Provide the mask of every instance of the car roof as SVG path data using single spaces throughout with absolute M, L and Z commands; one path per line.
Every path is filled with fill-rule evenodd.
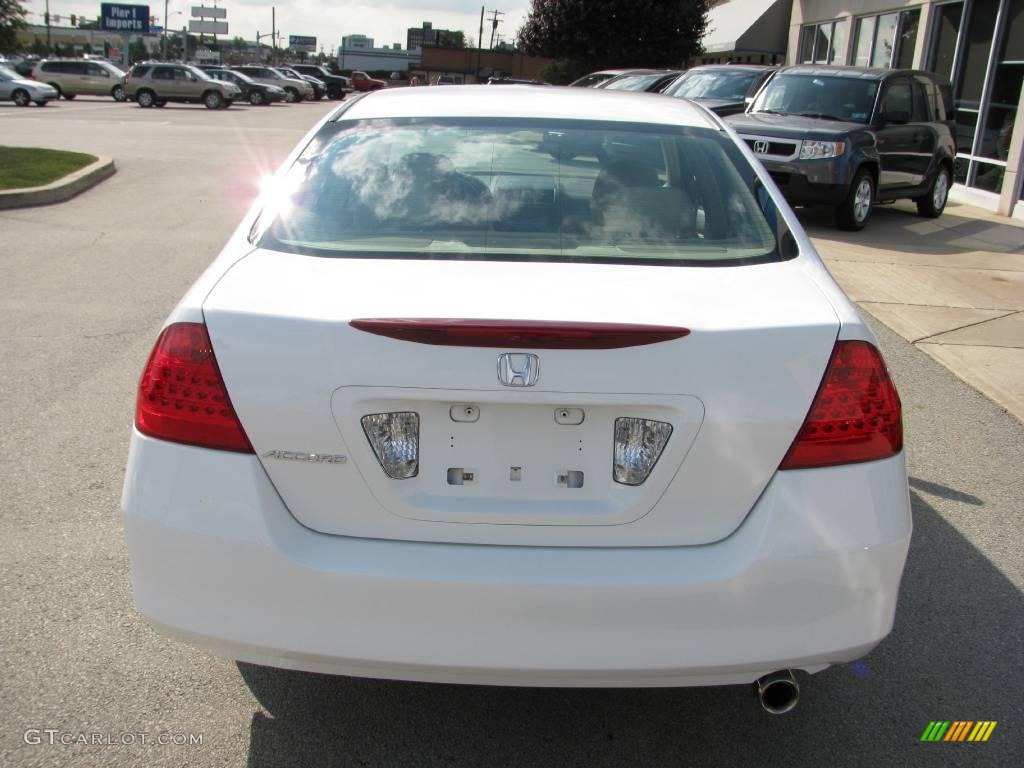
M 823 65 L 804 64 L 790 66 L 780 69 L 779 73 L 803 74 L 821 76 L 844 77 L 858 79 L 868 79 L 879 80 L 897 75 L 913 74 L 918 75 L 927 75 L 934 78 L 933 74 L 921 70 L 877 68 L 866 67 Z
M 682 99 L 667 99 L 657 94 L 549 86 L 511 85 L 498 89 L 481 88 L 477 85 L 457 85 L 440 90 L 425 88 L 402 88 L 379 90 L 354 102 L 340 114 L 342 119 L 425 117 L 485 117 L 575 119 L 601 121 L 643 123 L 719 128 L 715 119 L 701 107 Z
M 778 65 L 762 64 L 711 64 L 692 67 L 685 72 L 691 72 L 699 70 L 704 71 L 755 71 L 759 72 L 779 69 Z

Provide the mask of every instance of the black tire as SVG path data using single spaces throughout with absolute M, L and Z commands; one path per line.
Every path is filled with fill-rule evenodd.
M 27 90 L 19 89 L 12 92 L 12 99 L 16 106 L 23 107 L 28 107 L 31 102 L 31 98 Z
M 260 106 L 266 103 L 263 93 L 257 90 L 252 90 L 249 95 L 249 103 L 253 106 Z
M 153 104 L 157 108 L 163 108 L 167 105 L 167 101 L 158 101 Z
M 222 105 L 222 109 L 227 109 L 231 107 L 235 101 L 232 99 L 229 100 L 225 100 Z
M 40 100 L 35 102 L 39 107 L 45 107 L 50 103 L 46 100 Z
M 947 202 L 951 181 L 949 168 L 944 164 L 939 166 L 927 193 L 923 196 L 915 200 L 919 215 L 926 218 L 938 218 L 943 212 Z
M 864 228 L 870 216 L 875 196 L 875 178 L 868 168 L 860 168 L 855 175 L 846 197 L 835 209 L 836 225 L 841 229 L 849 231 L 858 231 Z
M 296 103 L 301 101 L 301 96 L 298 91 L 294 88 L 286 88 L 285 91 L 286 95 L 285 99 L 287 103 Z
M 75 99 L 77 94 L 73 94 L 63 93 L 63 98 L 70 101 Z
M 344 94 L 342 88 L 339 86 L 334 86 L 329 88 L 327 93 L 328 99 L 333 100 L 339 100 L 344 98 Z
M 117 102 L 121 103 L 126 101 L 126 96 L 125 91 L 123 85 L 118 84 L 114 86 L 111 91 L 111 95 L 113 99 Z
M 147 89 L 139 90 L 136 96 L 136 100 L 139 106 L 143 108 L 150 108 L 157 104 L 157 101 L 154 93 Z
M 51 81 L 48 85 L 49 85 L 56 90 L 58 99 L 64 96 L 64 95 L 59 85 Z
M 224 104 L 224 100 L 220 93 L 216 91 L 209 91 L 203 94 L 203 104 L 208 109 L 221 109 Z

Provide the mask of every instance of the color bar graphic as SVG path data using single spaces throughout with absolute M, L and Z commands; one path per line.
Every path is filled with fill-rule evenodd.
M 988 741 L 998 721 L 930 721 L 921 736 L 920 741 L 925 742 L 961 742 L 965 741 L 974 742 Z

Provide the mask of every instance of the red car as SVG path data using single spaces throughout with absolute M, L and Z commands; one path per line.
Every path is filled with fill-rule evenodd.
M 352 71 L 351 76 L 352 85 L 355 91 L 361 92 L 378 90 L 387 87 L 387 83 L 383 80 L 371 78 L 369 75 L 361 71 Z

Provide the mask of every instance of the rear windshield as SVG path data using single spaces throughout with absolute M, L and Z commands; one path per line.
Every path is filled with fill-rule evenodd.
M 346 121 L 330 124 L 313 140 L 270 196 L 254 232 L 254 242 L 268 249 L 332 256 L 501 260 L 731 264 L 778 260 L 775 232 L 757 203 L 755 173 L 727 135 L 711 129 L 578 121 L 426 119 Z
M 752 107 L 752 111 L 805 116 L 821 119 L 865 123 L 869 121 L 879 86 L 879 81 L 871 79 L 803 74 L 783 74 L 773 78 L 761 92 Z
M 600 85 L 601 88 L 611 90 L 645 91 L 667 75 L 663 73 L 656 73 L 645 75 L 628 75 L 615 78 L 610 81 Z
M 681 98 L 708 99 L 728 99 L 743 100 L 753 84 L 762 73 L 739 70 L 732 71 L 712 70 L 692 72 L 683 76 L 664 91 L 665 95 Z

